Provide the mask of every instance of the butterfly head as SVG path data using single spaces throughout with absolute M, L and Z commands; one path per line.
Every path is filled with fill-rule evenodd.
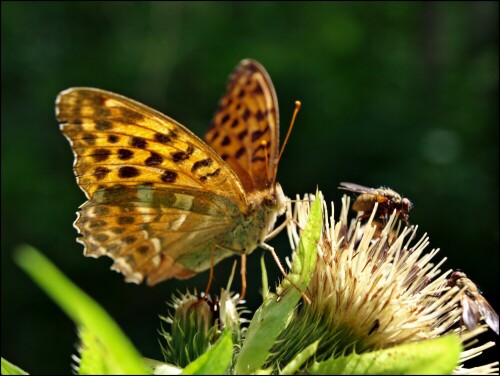
M 289 200 L 285 195 L 281 186 L 279 183 L 275 183 L 269 190 L 262 199 L 262 207 L 267 215 L 266 226 L 267 230 L 265 231 L 264 236 L 273 230 L 275 224 L 278 216 L 284 214 L 286 210 L 286 204 Z

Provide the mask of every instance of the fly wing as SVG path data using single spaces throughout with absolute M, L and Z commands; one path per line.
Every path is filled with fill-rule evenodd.
M 460 300 L 463 312 L 462 311 L 462 316 L 464 323 L 469 330 L 474 328 L 478 324 L 480 317 L 479 309 L 476 303 L 464 293 L 463 293 Z
M 498 335 L 499 333 L 499 316 L 491 306 L 484 298 L 480 297 L 478 300 L 479 310 L 485 321 L 490 328 Z
M 361 193 L 368 193 L 376 195 L 378 194 L 378 189 L 368 187 L 353 183 L 345 182 L 341 182 L 339 187 L 337 188 L 341 189 L 354 192 Z

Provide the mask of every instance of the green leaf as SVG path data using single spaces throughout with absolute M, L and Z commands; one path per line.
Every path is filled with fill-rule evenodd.
M 262 273 L 262 289 L 263 301 L 265 301 L 269 292 L 269 288 L 268 281 L 267 271 L 265 266 L 264 253 L 263 253 L 260 260 L 261 267 Z
M 301 297 L 300 293 L 286 280 L 281 283 L 282 293 L 279 300 L 274 294 L 268 294 L 264 302 L 256 312 L 248 328 L 244 342 L 235 365 L 235 374 L 242 374 L 255 373 L 260 369 L 268 357 L 270 349 L 281 332 L 287 325 L 288 321 Z M 317 256 L 317 249 L 322 227 L 322 217 L 321 202 L 317 193 L 316 198 L 312 206 L 306 227 L 301 237 L 292 265 L 292 271 L 289 275 L 300 289 L 304 290 L 307 286 L 315 268 Z
M 459 338 L 455 335 L 449 335 L 440 338 L 406 344 L 383 350 L 360 354 L 354 354 L 318 363 L 308 368 L 307 372 L 311 374 L 358 374 L 362 375 L 369 374 L 398 374 L 402 375 L 407 374 L 451 374 L 458 364 L 460 354 L 462 350 L 461 344 Z
M 142 362 L 142 358 L 133 345 L 106 311 L 75 285 L 51 263 L 48 259 L 35 249 L 27 245 L 19 247 L 15 254 L 16 261 L 19 265 L 65 312 L 78 326 L 85 328 L 83 332 L 87 342 L 92 344 L 89 348 L 88 356 L 98 348 L 105 354 L 107 372 L 118 374 L 148 374 L 148 369 Z M 103 367 L 96 362 L 92 367 Z M 97 359 L 96 353 L 93 358 Z
M 218 374 L 225 374 L 232 360 L 233 350 L 233 343 L 231 337 L 232 333 L 228 330 L 225 330 L 221 337 L 217 341 L 207 352 L 185 367 L 182 373 L 183 375 Z
M 299 369 L 310 357 L 316 353 L 318 346 L 319 340 L 313 343 L 297 354 L 280 372 L 281 375 L 291 375 L 296 373 Z
M 95 335 L 90 331 L 81 325 L 78 330 L 80 339 L 79 350 L 79 354 L 80 360 L 78 366 L 78 374 L 82 375 L 105 374 L 112 374 L 117 367 L 112 363 L 112 359 L 108 359 L 108 355 L 106 349 Z
M 1 374 L 4 375 L 28 375 L 28 373 L 23 370 L 15 365 L 11 363 L 2 357 L 1 360 Z

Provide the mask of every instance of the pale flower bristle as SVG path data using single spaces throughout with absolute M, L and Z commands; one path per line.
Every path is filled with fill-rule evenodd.
M 302 309 L 309 310 L 316 317 L 329 316 L 329 330 L 333 333 L 343 333 L 343 342 L 354 344 L 357 352 L 381 349 L 405 343 L 435 338 L 450 333 L 459 333 L 464 343 L 485 330 L 484 326 L 468 331 L 461 323 L 461 310 L 457 287 L 449 287 L 447 278 L 452 270 L 443 273 L 440 269 L 447 258 L 431 263 L 440 249 L 425 251 L 429 244 L 429 237 L 425 233 L 416 242 L 418 226 L 405 227 L 398 219 L 396 211 L 391 215 L 386 224 L 381 223 L 375 216 L 377 205 L 373 210 L 369 219 L 365 222 L 355 219 L 349 220 L 350 197 L 344 194 L 338 221 L 335 219 L 333 202 L 329 216 L 327 205 L 320 192 L 323 210 L 323 232 L 318 248 L 318 259 L 316 269 L 307 289 L 313 304 Z M 306 195 L 302 201 L 298 196 L 293 211 L 293 220 L 288 223 L 289 238 L 294 251 L 298 245 L 301 233 L 307 221 L 314 195 Z M 461 365 L 456 367 L 456 372 L 461 374 L 473 371 L 489 374 L 498 370 L 498 362 L 468 370 Z M 477 356 L 495 343 L 488 343 L 463 352 L 460 363 Z

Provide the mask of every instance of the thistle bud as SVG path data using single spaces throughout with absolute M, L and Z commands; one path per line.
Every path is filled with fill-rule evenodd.
M 175 312 L 168 317 L 159 317 L 170 326 L 170 331 L 166 331 L 162 326 L 160 333 L 166 342 L 162 344 L 162 349 L 166 362 L 180 367 L 184 367 L 206 352 L 217 340 L 225 328 L 230 328 L 233 334 L 233 342 L 238 344 L 241 340 L 240 323 L 239 313 L 236 307 L 238 302 L 237 296 L 233 296 L 228 292 L 223 290 L 220 298 L 214 295 L 196 294 L 187 293 L 180 296 L 173 296 L 173 300 L 171 305 Z

